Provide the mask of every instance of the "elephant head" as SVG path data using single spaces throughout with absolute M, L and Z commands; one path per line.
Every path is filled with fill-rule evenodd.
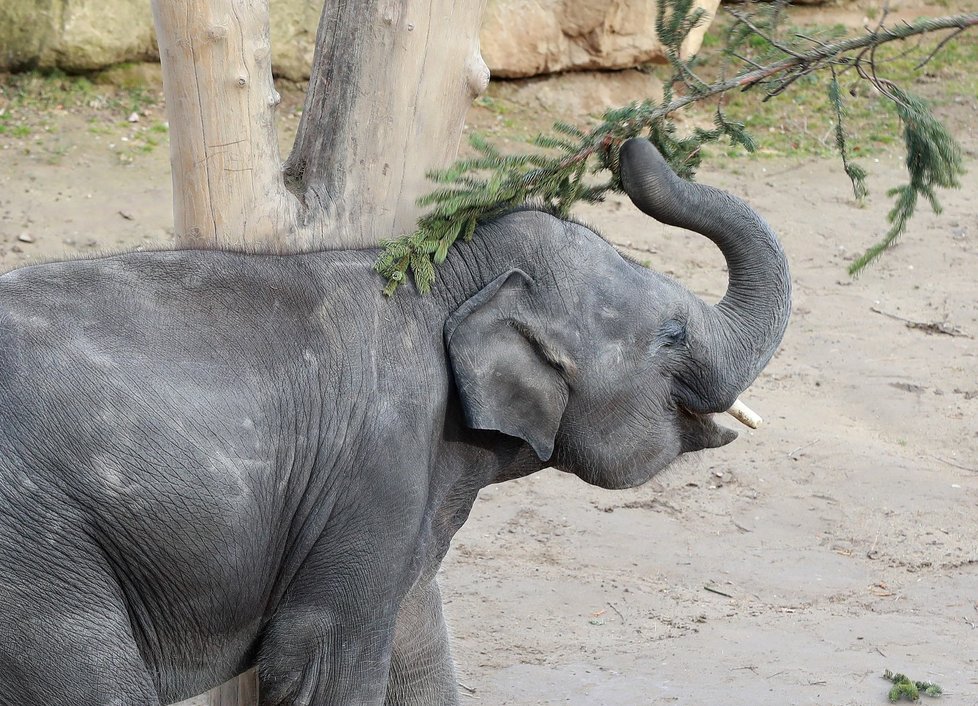
M 715 306 L 705 303 L 674 280 L 629 261 L 587 228 L 538 213 L 513 213 L 494 227 L 522 229 L 530 239 L 542 227 L 561 231 L 539 248 L 539 254 L 502 272 L 457 310 L 445 325 L 446 342 L 468 426 L 499 431 L 526 440 L 541 459 L 601 487 L 616 488 L 641 484 L 681 454 L 730 443 L 737 433 L 716 424 L 711 414 L 728 410 L 769 361 L 783 336 L 790 312 L 790 280 L 785 254 L 768 224 L 743 201 L 717 189 L 679 179 L 648 140 L 630 140 L 621 147 L 621 180 L 634 205 L 657 220 L 701 233 L 716 243 L 726 260 L 730 278 L 725 296 Z

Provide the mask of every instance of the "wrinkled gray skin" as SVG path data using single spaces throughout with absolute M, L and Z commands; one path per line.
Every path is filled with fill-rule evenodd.
M 444 264 L 431 296 L 403 292 L 385 301 L 370 270 L 374 251 L 328 252 L 279 257 L 196 251 L 140 253 L 23 268 L 0 277 L 0 705 L 9 706 L 143 705 L 169 703 L 204 691 L 257 663 L 264 704 L 456 704 L 456 687 L 434 574 L 481 487 L 553 465 L 603 488 L 638 486 L 683 453 L 723 444 L 735 437 L 707 415 L 726 409 L 764 366 L 782 337 L 789 310 L 789 278 L 783 254 L 771 230 L 744 203 L 715 190 L 678 181 L 647 142 L 629 142 L 623 150 L 623 179 L 637 205 L 652 216 L 703 232 L 722 248 L 731 270 L 729 291 L 719 306 L 707 306 L 672 280 L 628 262 L 590 229 L 534 211 L 516 212 L 487 225 Z

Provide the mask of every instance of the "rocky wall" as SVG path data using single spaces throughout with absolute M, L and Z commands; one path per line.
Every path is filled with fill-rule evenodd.
M 488 0 L 482 34 L 483 54 L 495 77 L 524 77 L 571 70 L 618 69 L 661 60 L 663 55 L 654 33 L 655 6 L 653 0 Z M 27 68 L 58 68 L 72 72 L 93 71 L 123 62 L 158 60 L 149 0 L 0 0 L 0 71 Z M 297 81 L 308 77 L 322 0 L 270 0 L 273 64 L 277 74 Z M 697 29 L 688 44 L 689 50 L 696 51 L 705 28 Z M 698 0 L 712 14 L 720 0 Z
M 656 4 L 651 0 L 489 0 L 484 20 L 481 38 L 483 55 L 494 76 L 514 78 L 574 70 L 603 70 L 628 68 L 651 62 L 664 62 L 664 54 L 655 32 Z M 710 22 L 705 22 L 687 37 L 684 52 L 695 53 Z M 711 21 L 720 0 L 698 0 L 698 5 L 706 10 Z

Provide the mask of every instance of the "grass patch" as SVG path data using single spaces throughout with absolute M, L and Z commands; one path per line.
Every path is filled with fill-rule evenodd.
M 132 112 L 140 115 L 162 108 L 161 90 L 134 81 L 124 82 L 120 85 L 111 85 L 82 76 L 70 75 L 57 71 L 46 72 L 32 71 L 19 74 L 0 75 L 0 137 L 22 143 L 24 151 L 57 163 L 69 149 L 60 144 L 54 129 L 59 114 L 77 113 L 85 116 L 87 133 L 97 139 L 107 139 L 114 144 L 112 149 L 122 163 L 132 162 L 135 157 L 149 153 L 168 139 L 168 126 L 159 120 L 145 124 L 127 122 Z
M 835 115 L 828 98 L 829 75 L 809 75 L 795 82 L 783 94 L 764 101 L 764 93 L 757 88 L 744 92 L 732 92 L 716 100 L 690 106 L 685 112 L 695 121 L 707 121 L 719 104 L 730 119 L 742 121 L 758 144 L 758 158 L 790 155 L 824 157 L 837 154 L 834 135 Z M 944 35 L 930 37 L 918 46 L 913 42 L 893 43 L 880 48 L 877 53 L 877 61 L 883 76 L 929 100 L 937 109 L 965 98 L 975 99 L 978 95 L 978 32 L 965 32 L 951 41 L 923 68 L 916 68 Z M 902 146 L 900 120 L 891 102 L 879 95 L 852 71 L 838 76 L 844 99 L 847 135 L 854 158 L 877 155 Z M 724 54 L 725 38 L 734 23 L 732 18 L 721 12 L 705 37 L 697 66 L 698 74 L 708 81 L 731 74 L 736 67 Z M 826 42 L 855 32 L 836 24 L 828 25 L 786 26 L 779 35 L 789 44 L 805 47 L 812 44 L 795 36 L 800 33 Z M 749 42 L 749 59 L 762 65 L 771 52 L 770 42 L 755 35 Z M 728 154 L 743 154 L 743 150 L 729 149 Z
M 139 112 L 162 105 L 160 90 L 143 85 L 121 87 L 95 84 L 86 76 L 69 75 L 59 71 L 30 71 L 24 73 L 0 75 L 0 117 L 25 122 L 38 122 L 43 114 L 60 111 L 92 111 L 102 114 L 110 113 L 124 118 L 133 112 Z

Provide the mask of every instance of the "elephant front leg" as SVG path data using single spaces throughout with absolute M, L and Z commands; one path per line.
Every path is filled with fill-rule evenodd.
M 452 706 L 459 703 L 456 677 L 450 651 L 449 636 L 443 615 L 440 591 L 433 578 L 427 583 L 416 585 L 403 601 L 397 618 L 389 678 L 385 703 L 391 706 L 423 706 L 434 704 L 441 706 Z
M 348 606 L 328 608 L 317 606 L 292 604 L 279 610 L 267 628 L 262 640 L 258 663 L 261 706 L 331 706 L 340 704 L 377 705 L 383 703 L 393 640 L 393 615 L 389 621 L 374 615 L 369 619 Z
M 261 635 L 258 659 L 261 706 L 378 706 L 384 702 L 398 609 L 408 586 L 403 578 L 410 555 L 405 547 L 390 548 L 387 539 L 374 527 L 358 527 L 351 534 L 359 543 L 334 535 L 317 543 L 290 584 Z M 357 552 L 339 550 L 352 544 L 357 546 Z

